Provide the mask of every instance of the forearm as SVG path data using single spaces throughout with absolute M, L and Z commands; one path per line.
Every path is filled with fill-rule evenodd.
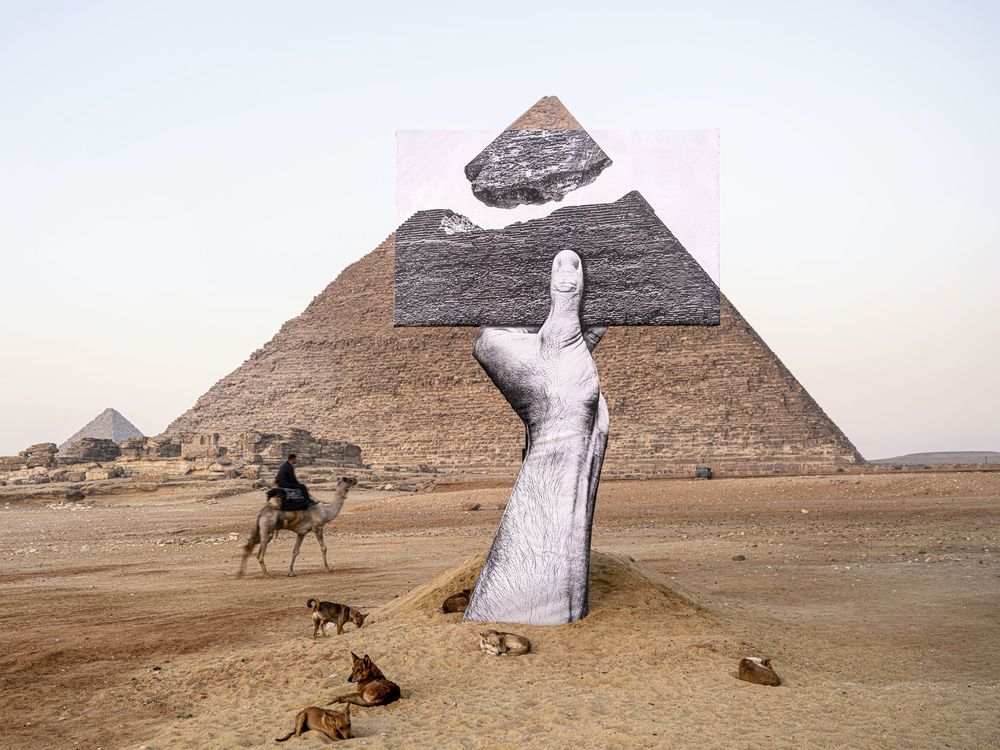
M 486 621 L 514 621 L 529 624 L 559 624 L 578 619 L 586 614 L 590 537 L 595 495 L 607 438 L 607 409 L 601 409 L 588 434 L 546 434 L 544 438 L 531 443 L 466 615 L 467 619 Z

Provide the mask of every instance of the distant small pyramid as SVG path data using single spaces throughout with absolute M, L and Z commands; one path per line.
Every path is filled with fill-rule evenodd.
M 71 444 L 87 437 L 95 438 L 110 439 L 118 444 L 130 437 L 143 437 L 143 433 L 136 428 L 132 423 L 116 410 L 108 407 L 90 422 L 59 446 L 59 451 L 64 453 Z

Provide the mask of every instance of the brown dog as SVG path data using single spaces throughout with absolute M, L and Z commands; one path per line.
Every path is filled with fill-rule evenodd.
M 335 711 L 313 706 L 304 709 L 297 714 L 294 730 L 282 738 L 276 738 L 277 743 L 289 740 L 293 735 L 297 738 L 307 731 L 312 730 L 320 732 L 331 740 L 352 739 L 350 712 L 350 707 L 348 704 L 342 711 Z
M 452 595 L 445 599 L 442 605 L 442 612 L 447 613 L 464 612 L 467 608 L 472 591 L 471 589 L 466 589 L 458 593 Z
M 366 653 L 362 658 L 352 652 L 353 664 L 353 670 L 347 681 L 358 684 L 358 691 L 335 698 L 329 705 L 340 703 L 347 703 L 365 707 L 384 705 L 394 702 L 400 698 L 400 689 L 398 685 L 388 680 Z
M 757 657 L 743 657 L 739 663 L 738 668 L 738 675 L 739 679 L 752 683 L 770 686 L 779 686 L 781 682 L 780 678 L 770 664 L 770 659 L 764 659 Z
M 357 628 L 361 628 L 365 619 L 369 615 L 349 606 L 331 602 L 321 601 L 316 598 L 309 598 L 306 605 L 312 610 L 312 617 L 314 624 L 313 639 L 319 631 L 326 637 L 325 627 L 328 623 L 336 623 L 336 631 L 338 635 L 342 634 L 344 625 L 348 622 L 352 622 Z

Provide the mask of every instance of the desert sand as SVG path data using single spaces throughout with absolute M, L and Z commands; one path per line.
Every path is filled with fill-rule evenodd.
M 99 497 L 74 505 L 0 500 L 0 620 L 5 644 L 0 659 L 0 746 L 7 748 L 245 748 L 322 746 L 315 734 L 277 746 L 299 709 L 349 691 L 350 651 L 367 654 L 402 687 L 403 699 L 391 706 L 352 710 L 355 736 L 344 748 L 657 748 L 661 747 L 984 748 L 1000 746 L 1000 471 L 605 483 L 601 487 L 594 536 L 590 617 L 558 628 L 506 627 L 532 638 L 533 654 L 495 658 L 479 652 L 477 626 L 438 610 L 443 597 L 472 583 L 496 527 L 508 487 L 467 485 L 427 494 L 356 491 L 327 533 L 333 574 L 323 573 L 315 540 L 306 539 L 294 579 L 284 577 L 293 538 L 285 533 L 269 548 L 270 581 L 251 562 L 247 578 L 235 579 L 240 551 L 261 500 L 260 491 L 205 502 L 199 485 L 167 485 L 155 491 Z M 314 640 L 305 600 L 313 595 L 372 611 L 364 628 Z M 743 655 L 768 656 L 785 683 L 776 689 L 737 681 L 736 664 Z M 472 501 L 483 510 L 462 511 Z

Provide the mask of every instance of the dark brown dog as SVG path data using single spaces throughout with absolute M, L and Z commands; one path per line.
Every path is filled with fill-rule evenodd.
M 331 740 L 351 739 L 352 735 L 350 715 L 350 707 L 348 704 L 343 710 L 335 711 L 313 706 L 304 709 L 297 714 L 294 730 L 283 737 L 276 739 L 277 743 L 289 740 L 293 735 L 297 738 L 307 731 L 312 730 L 320 732 Z
M 400 689 L 398 685 L 387 679 L 366 653 L 362 658 L 352 652 L 353 664 L 353 669 L 348 681 L 357 684 L 358 691 L 340 696 L 333 700 L 329 705 L 340 703 L 348 703 L 364 707 L 386 705 L 400 699 Z
M 447 613 L 464 612 L 467 608 L 472 591 L 471 589 L 466 589 L 458 593 L 452 595 L 445 599 L 442 605 L 442 612 Z
M 361 628 L 365 619 L 369 615 L 349 606 L 331 602 L 321 601 L 316 598 L 309 598 L 306 605 L 312 610 L 312 617 L 314 624 L 313 639 L 319 632 L 326 636 L 325 628 L 327 624 L 332 623 L 336 624 L 336 631 L 338 635 L 342 634 L 344 625 L 348 622 L 352 622 L 357 628 Z

